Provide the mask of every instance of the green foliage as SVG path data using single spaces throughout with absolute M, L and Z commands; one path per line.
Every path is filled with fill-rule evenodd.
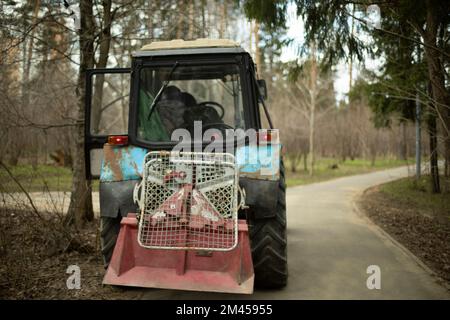
M 296 0 L 297 10 L 297 14 L 303 18 L 305 25 L 305 40 L 308 45 L 314 41 L 319 52 L 323 54 L 322 64 L 327 68 L 342 59 L 347 59 L 352 55 L 357 57 L 362 60 L 364 51 L 370 51 L 370 48 L 365 47 L 363 42 L 352 34 L 348 21 L 349 15 L 348 1 L 342 0 L 330 1 L 308 0 Z M 255 19 L 268 25 L 275 28 L 285 26 L 288 0 L 274 0 L 270 1 L 248 0 L 243 3 L 247 17 Z M 303 52 L 307 54 L 307 49 L 305 46 Z
M 312 61 L 311 59 L 307 59 L 303 61 L 299 60 L 292 61 L 285 63 L 285 68 L 288 72 L 288 80 L 292 82 L 296 82 L 299 77 L 304 78 L 308 78 L 311 71 Z M 330 68 L 319 68 L 318 71 L 319 82 L 320 78 L 324 78 L 329 79 L 331 75 Z
M 420 210 L 429 211 L 441 214 L 446 214 L 450 219 L 450 206 L 449 195 L 450 179 L 448 178 L 442 177 L 442 183 L 445 191 L 440 194 L 433 194 L 430 189 L 431 184 L 430 180 L 430 176 L 423 176 L 418 180 L 412 177 L 401 179 L 385 184 L 380 187 L 380 191 L 391 197 L 412 207 Z
M 349 97 L 350 102 L 357 102 L 367 98 L 368 104 L 373 113 L 372 120 L 376 128 L 389 127 L 392 125 L 392 116 L 394 115 L 400 117 L 401 121 L 413 120 L 415 116 L 415 102 L 412 100 L 404 99 L 399 97 L 399 93 L 387 86 L 385 81 L 382 80 L 369 83 L 361 78 L 359 78 L 352 87 Z M 390 84 L 394 86 L 396 84 Z
M 250 18 L 262 22 L 270 28 L 274 29 L 279 28 L 284 28 L 286 23 L 286 16 L 288 1 L 286 0 L 272 0 L 268 1 L 254 0 L 244 0 L 244 10 L 246 15 Z
M 296 61 L 293 61 L 286 63 L 286 68 L 288 71 L 288 80 L 291 82 L 295 82 L 300 77 L 305 75 L 305 67 L 307 67 L 307 62 L 303 63 L 299 63 L 296 59 Z
M 364 92 L 368 95 L 369 104 L 374 114 L 375 125 L 379 127 L 390 126 L 391 122 L 391 117 L 394 113 L 404 121 L 415 119 L 415 99 L 418 91 L 426 92 L 427 82 L 427 73 L 426 66 L 423 61 L 423 49 L 413 40 L 420 41 L 417 33 L 408 22 L 409 15 L 416 14 L 419 20 L 423 12 L 419 14 L 414 7 L 403 2 L 399 2 L 399 6 L 393 10 L 386 10 L 382 20 L 382 27 L 399 36 L 395 36 L 381 32 L 372 33 L 376 55 L 385 59 L 382 67 L 377 74 L 369 75 L 370 84 L 366 84 Z M 420 100 L 426 100 L 426 96 L 422 96 Z
M 260 41 L 259 45 L 261 56 L 263 57 L 262 61 L 262 66 L 259 66 L 259 71 L 262 71 L 267 74 L 272 75 L 275 68 L 277 68 L 278 60 L 282 53 L 282 49 L 286 46 L 290 45 L 292 39 L 288 39 L 286 36 L 286 28 L 282 27 L 276 28 L 272 28 L 264 24 L 260 24 L 259 34 L 260 36 Z
M 353 11 L 349 6 L 350 1 L 341 0 L 331 1 L 309 0 L 296 0 L 297 8 L 297 14 L 303 18 L 305 25 L 305 39 L 308 44 L 314 41 L 319 52 L 323 54 L 322 63 L 328 66 L 335 65 L 340 59 L 348 60 L 351 56 L 355 56 L 362 61 L 364 51 L 370 52 L 371 47 L 366 47 L 362 41 L 351 32 L 351 27 L 349 23 L 349 18 Z M 363 6 L 355 6 L 355 12 L 364 10 Z
M 423 61 L 424 47 L 417 44 L 423 40 L 411 22 L 421 26 L 426 25 L 426 16 L 431 7 L 437 8 L 441 15 L 447 15 L 449 21 L 448 9 L 450 5 L 448 1 L 432 1 L 428 4 L 425 0 L 415 1 L 403 0 L 382 2 L 370 0 L 357 1 L 337 0 L 332 1 L 310 0 L 295 0 L 298 15 L 302 17 L 305 25 L 305 45 L 301 53 L 307 53 L 307 47 L 314 42 L 320 56 L 322 67 L 328 67 L 344 60 L 354 57 L 363 62 L 367 54 L 373 57 L 381 58 L 385 60 L 379 73 L 371 75 L 368 79 L 370 83 L 354 87 L 353 93 L 361 89 L 368 97 L 369 103 L 374 113 L 374 120 L 377 127 L 389 126 L 393 114 L 399 115 L 404 120 L 414 120 L 415 96 L 417 91 L 424 92 L 420 100 L 428 99 L 426 91 L 428 81 L 427 68 Z M 287 5 L 288 1 L 267 1 L 249 0 L 244 2 L 247 16 L 274 26 L 284 25 Z M 371 29 L 361 20 L 369 4 L 378 4 L 381 10 L 381 29 Z M 303 71 L 301 66 L 291 66 L 290 78 L 295 79 Z M 372 38 L 373 42 L 363 41 L 357 35 L 363 31 Z M 354 17 L 357 32 L 352 33 L 350 20 Z

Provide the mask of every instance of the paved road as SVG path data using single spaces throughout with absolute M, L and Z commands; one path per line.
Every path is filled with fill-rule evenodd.
M 450 299 L 450 293 L 438 284 L 432 276 L 417 263 L 416 259 L 387 237 L 354 208 L 353 200 L 362 191 L 371 186 L 406 176 L 408 172 L 407 168 L 398 168 L 389 170 L 343 178 L 315 184 L 290 188 L 287 193 L 288 219 L 288 242 L 289 282 L 288 287 L 278 291 L 257 291 L 251 296 L 187 292 L 154 289 L 144 290 L 141 296 L 144 299 L 220 299 L 393 299 Z M 369 265 L 378 265 L 381 270 L 381 290 L 368 290 L 366 285 L 367 275 L 366 270 Z

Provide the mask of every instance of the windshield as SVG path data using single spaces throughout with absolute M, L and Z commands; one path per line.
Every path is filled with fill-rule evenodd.
M 224 64 L 220 65 L 186 66 L 181 65 L 162 67 L 145 67 L 141 69 L 140 78 L 139 101 L 138 138 L 143 140 L 157 142 L 170 142 L 173 130 L 182 128 L 188 130 L 193 137 L 194 131 L 194 121 L 201 121 L 201 127 L 202 131 L 212 128 L 221 130 L 238 128 L 245 129 L 242 99 L 242 92 L 238 66 L 233 64 Z M 155 98 L 161 90 L 157 102 L 153 103 Z

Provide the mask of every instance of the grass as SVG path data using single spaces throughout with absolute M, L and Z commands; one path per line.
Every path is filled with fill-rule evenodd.
M 309 184 L 311 183 L 324 181 L 345 176 L 360 174 L 391 168 L 402 166 L 413 163 L 412 159 L 408 161 L 386 158 L 376 159 L 375 164 L 372 166 L 371 160 L 361 159 L 348 160 L 344 162 L 341 162 L 333 158 L 322 158 L 315 161 L 314 175 L 310 176 L 308 172 L 304 171 L 303 168 L 294 173 L 290 171 L 290 164 L 286 158 L 287 181 L 288 187 L 292 186 Z M 337 165 L 337 168 L 332 169 L 332 165 Z
M 47 165 L 38 165 L 35 169 L 30 165 L 17 165 L 19 166 L 9 167 L 9 169 L 13 175 L 28 192 L 59 191 L 71 191 L 72 173 L 69 168 Z M 3 168 L 0 168 L 0 192 L 21 192 L 21 190 L 17 184 L 8 174 Z M 93 189 L 98 191 L 98 182 L 94 180 Z
M 406 178 L 387 183 L 380 186 L 380 191 L 397 201 L 401 202 L 426 213 L 434 216 L 436 213 L 443 214 L 450 219 L 450 178 L 441 177 L 440 179 L 442 192 L 439 194 L 435 194 L 431 193 L 431 184 L 429 176 L 424 176 L 417 180 L 413 177 Z
M 371 161 L 362 159 L 349 160 L 342 163 L 333 158 L 325 158 L 316 160 L 315 173 L 312 177 L 306 172 L 299 170 L 295 174 L 289 171 L 290 165 L 286 158 L 287 180 L 287 185 L 291 186 L 307 184 L 331 179 L 340 177 L 368 172 L 405 165 L 405 161 L 390 159 L 378 159 L 372 167 Z M 72 174 L 71 170 L 67 168 L 48 165 L 40 165 L 34 168 L 30 165 L 20 165 L 9 168 L 14 176 L 28 192 L 59 191 L 71 191 Z M 4 169 L 0 168 L 0 192 L 22 192 L 16 183 L 12 180 Z M 98 190 L 98 179 L 93 182 L 93 190 Z M 339 168 L 331 169 L 332 164 L 337 164 Z

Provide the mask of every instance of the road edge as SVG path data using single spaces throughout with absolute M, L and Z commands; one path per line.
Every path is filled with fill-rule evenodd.
M 355 174 L 345 175 L 337 177 L 335 177 L 321 181 L 311 182 L 313 183 L 300 184 L 291 186 L 287 186 L 287 189 L 295 188 L 300 187 L 329 182 L 334 181 L 341 179 L 363 175 L 385 171 L 396 169 L 404 168 L 408 170 L 409 172 L 410 168 L 414 168 L 414 163 L 410 164 L 408 164 L 399 166 L 395 166 L 390 168 L 376 169 L 372 171 L 364 172 Z
M 401 250 L 403 254 L 404 254 L 410 258 L 420 267 L 427 273 L 431 276 L 436 283 L 446 289 L 450 295 L 450 286 L 435 272 L 429 267 L 418 257 L 412 252 L 402 244 L 394 238 L 386 231 L 371 220 L 360 206 L 358 202 L 369 189 L 376 187 L 383 184 L 378 184 L 357 192 L 353 195 L 351 200 L 353 209 L 357 216 L 367 223 L 368 227 L 374 231 L 374 233 L 384 241 L 388 241 Z M 450 299 L 450 296 L 446 298 L 446 299 Z

